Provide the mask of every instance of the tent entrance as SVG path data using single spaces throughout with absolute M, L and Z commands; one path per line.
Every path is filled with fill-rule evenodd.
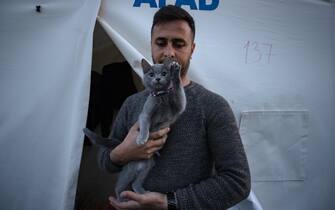
M 94 31 L 93 44 L 92 65 L 89 108 L 86 127 L 87 127 L 105 137 L 108 137 L 114 119 L 116 114 L 126 97 L 143 89 L 141 80 L 131 67 L 97 21 Z M 97 159 L 98 147 L 92 145 L 89 140 L 85 138 L 84 143 L 78 180 L 75 208 L 76 210 L 91 209 L 108 209 L 108 196 L 114 195 L 114 185 L 116 176 L 113 174 L 109 174 L 100 170 L 97 164 Z

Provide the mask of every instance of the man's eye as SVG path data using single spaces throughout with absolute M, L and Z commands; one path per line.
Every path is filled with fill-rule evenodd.
M 166 41 L 161 40 L 157 40 L 156 43 L 156 45 L 160 47 L 164 47 L 166 45 Z
M 175 41 L 177 42 L 173 42 L 173 46 L 178 49 L 179 48 L 181 48 L 185 46 L 185 43 L 181 41 Z

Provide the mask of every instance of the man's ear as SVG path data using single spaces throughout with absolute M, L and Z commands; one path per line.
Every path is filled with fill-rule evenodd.
M 191 48 L 191 58 L 192 56 L 194 51 L 196 47 L 196 43 L 194 42 L 193 41 Z
M 141 64 L 143 71 L 144 75 L 145 74 L 151 69 L 151 65 L 144 59 L 141 60 Z

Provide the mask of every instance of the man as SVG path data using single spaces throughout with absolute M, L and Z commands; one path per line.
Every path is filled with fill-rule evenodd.
M 123 105 L 114 124 L 111 137 L 123 140 L 121 144 L 114 148 L 107 149 L 102 152 L 100 158 L 100 167 L 113 173 L 119 171 L 123 165 L 132 160 L 150 158 L 156 151 L 160 150 L 160 156 L 155 158 L 156 165 L 149 173 L 144 186 L 149 192 L 141 195 L 130 191 L 125 191 L 121 195 L 128 202 L 118 202 L 114 197 L 110 197 L 110 204 L 118 209 L 172 209 L 191 210 L 195 209 L 218 210 L 227 209 L 247 197 L 250 191 L 250 175 L 247 161 L 233 113 L 226 100 L 189 79 L 187 73 L 191 57 L 195 47 L 195 28 L 193 18 L 183 9 L 170 5 L 160 9 L 154 16 L 151 32 L 151 44 L 152 56 L 154 63 L 162 63 L 165 58 L 169 57 L 177 60 L 182 65 L 181 77 L 187 100 L 186 110 L 171 127 L 151 133 L 149 142 L 142 146 L 136 145 L 135 140 L 138 133 L 138 126 L 136 122 L 145 100 L 149 93 L 145 91 L 136 94 L 128 98 Z M 213 175 L 213 166 L 216 170 Z

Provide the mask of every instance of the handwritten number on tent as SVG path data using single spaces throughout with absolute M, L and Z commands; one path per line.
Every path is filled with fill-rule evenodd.
M 244 46 L 245 52 L 245 64 L 254 63 L 262 63 L 266 62 L 268 65 L 270 62 L 270 61 L 272 54 L 272 49 L 273 45 L 269 43 L 261 43 L 257 41 L 252 41 L 248 40 Z

